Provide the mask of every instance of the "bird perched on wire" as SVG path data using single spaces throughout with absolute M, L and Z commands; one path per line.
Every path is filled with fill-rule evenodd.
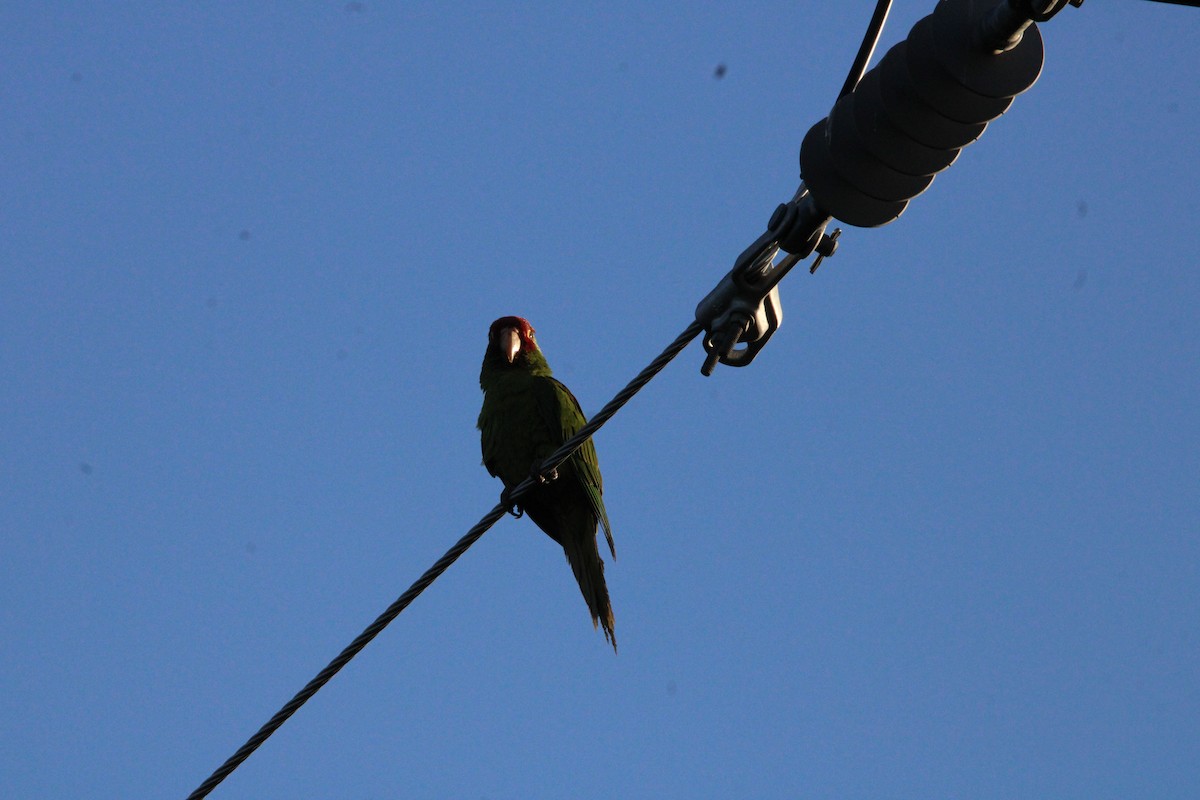
M 484 399 L 477 426 L 481 432 L 483 463 L 491 475 L 501 479 L 507 492 L 535 473 L 538 466 L 587 422 L 577 400 L 565 386 L 555 378 L 534 337 L 534 328 L 522 317 L 504 316 L 491 324 L 480 376 Z M 590 438 L 550 474 L 538 476 L 539 482 L 518 499 L 519 508 L 563 549 L 591 614 L 593 624 L 602 626 L 606 638 L 616 651 L 614 619 L 597 542 L 598 526 L 602 526 L 614 560 L 615 549 L 602 496 L 602 479 L 594 446 Z

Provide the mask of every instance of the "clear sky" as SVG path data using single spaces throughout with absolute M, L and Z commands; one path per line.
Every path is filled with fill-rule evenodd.
M 528 316 L 556 373 L 593 413 L 689 322 L 695 307 L 796 186 L 799 140 L 834 101 L 874 4 L 860 3 L 7 3 L 0 7 L 0 535 L 0 786 L 9 798 L 184 798 L 496 502 L 500 487 L 479 465 L 477 376 L 489 322 L 505 313 Z M 781 284 L 785 323 L 752 367 L 700 377 L 701 348 L 694 344 L 596 437 L 620 560 L 608 567 L 620 655 L 593 628 L 561 551 L 527 520 L 504 519 L 216 791 L 213 798 L 1194 798 L 1200 795 L 1200 157 L 1200 10 L 1131 0 L 1089 0 L 1043 26 L 1047 59 L 1041 79 L 890 226 L 844 230 L 840 252 L 812 277 L 801 267 Z M 897 1 L 880 54 L 934 4 Z

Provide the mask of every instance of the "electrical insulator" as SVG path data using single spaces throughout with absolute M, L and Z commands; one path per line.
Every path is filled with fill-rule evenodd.
M 840 98 L 830 113 L 807 132 L 800 150 L 801 175 L 818 207 L 851 226 L 876 227 L 898 218 L 910 200 L 928 187 L 936 174 L 954 162 L 962 148 L 979 138 L 989 122 L 1007 111 L 1014 97 L 1034 85 L 1043 64 L 1043 42 L 1037 28 L 1016 0 L 941 0 L 934 12 L 915 23 L 906 40 L 895 45 L 859 82 L 854 91 Z

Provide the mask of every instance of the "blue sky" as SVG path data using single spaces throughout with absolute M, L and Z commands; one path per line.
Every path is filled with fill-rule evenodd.
M 479 465 L 477 376 L 490 320 L 514 312 L 532 320 L 551 365 L 593 413 L 689 322 L 695 307 L 796 186 L 798 143 L 839 91 L 873 4 L 390 4 L 9 4 L 1 8 L 0 381 L 0 782 L 12 798 L 183 798 L 495 503 L 500 487 Z M 694 344 L 596 437 L 620 560 L 607 568 L 621 654 L 593 630 L 561 552 L 526 519 L 501 522 L 217 790 L 213 798 L 557 797 L 1192 798 L 1200 792 L 1200 236 L 1196 232 L 1199 11 L 1149 2 L 1092 0 L 1044 25 L 1043 76 L 891 226 L 844 230 L 840 252 L 812 276 L 799 268 L 781 284 L 785 323 L 752 367 L 701 378 Z M 897 2 L 880 51 L 900 39 L 933 3 Z

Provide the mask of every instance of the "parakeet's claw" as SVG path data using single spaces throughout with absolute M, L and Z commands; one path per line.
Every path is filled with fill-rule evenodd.
M 518 503 L 511 499 L 511 490 L 507 487 L 501 492 L 500 501 L 507 513 L 518 519 L 523 516 L 524 512 Z
M 538 471 L 541 464 L 540 460 L 531 467 L 531 476 L 540 484 L 544 485 L 556 480 L 559 478 L 557 467 L 545 472 Z

